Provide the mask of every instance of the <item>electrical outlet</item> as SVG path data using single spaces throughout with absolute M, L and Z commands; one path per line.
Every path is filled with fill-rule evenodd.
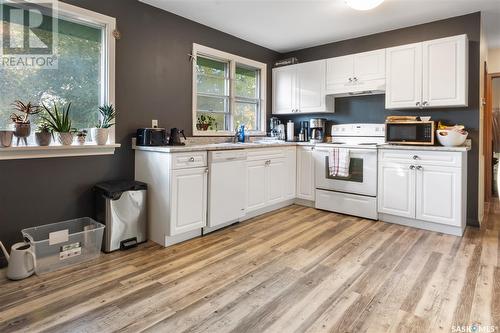
M 158 120 L 152 120 L 152 128 L 158 128 Z

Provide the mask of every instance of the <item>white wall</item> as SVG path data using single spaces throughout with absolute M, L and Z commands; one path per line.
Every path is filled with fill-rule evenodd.
M 490 74 L 493 73 L 500 73 L 500 48 L 497 48 L 493 49 L 489 49 L 488 54 L 488 71 Z

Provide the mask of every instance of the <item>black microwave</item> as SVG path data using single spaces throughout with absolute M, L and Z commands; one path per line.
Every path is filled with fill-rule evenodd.
M 387 122 L 385 132 L 386 138 L 386 142 L 392 144 L 422 145 L 434 145 L 435 135 L 435 123 L 432 121 L 397 121 L 395 122 Z

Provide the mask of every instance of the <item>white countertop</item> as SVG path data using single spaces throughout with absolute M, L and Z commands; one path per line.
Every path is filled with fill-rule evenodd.
M 204 151 L 230 150 L 239 149 L 266 148 L 293 146 L 314 146 L 315 144 L 307 142 L 292 142 L 278 141 L 276 142 L 259 142 L 237 143 L 218 143 L 196 144 L 190 144 L 182 146 L 136 146 L 133 141 L 132 148 L 136 150 L 158 152 L 168 153 L 181 152 Z M 380 149 L 409 150 L 453 151 L 458 152 L 466 152 L 471 150 L 471 140 L 467 140 L 465 145 L 457 147 L 431 146 L 417 145 L 408 145 L 382 144 L 376 146 Z
M 452 147 L 438 146 L 413 145 L 409 145 L 385 144 L 378 145 L 378 149 L 384 149 L 405 150 L 416 150 L 437 151 L 441 151 L 462 152 L 466 152 L 471 150 L 471 141 L 472 140 L 468 139 L 463 146 Z
M 236 143 L 219 143 L 199 144 L 195 144 L 180 146 L 137 146 L 133 143 L 132 148 L 136 150 L 159 152 L 169 153 L 178 152 L 207 151 L 226 150 L 243 149 L 262 148 L 266 148 L 290 146 L 311 146 L 314 144 L 307 142 L 291 142 L 280 141 L 276 142 L 268 142 L 264 143 L 260 142 Z

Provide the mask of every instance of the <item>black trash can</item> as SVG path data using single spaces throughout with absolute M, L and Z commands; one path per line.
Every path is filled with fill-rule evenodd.
M 136 181 L 111 181 L 97 184 L 94 188 L 96 195 L 96 212 L 95 216 L 96 220 L 106 226 L 103 242 L 103 251 L 107 252 L 134 247 L 138 244 L 147 240 L 147 184 Z

